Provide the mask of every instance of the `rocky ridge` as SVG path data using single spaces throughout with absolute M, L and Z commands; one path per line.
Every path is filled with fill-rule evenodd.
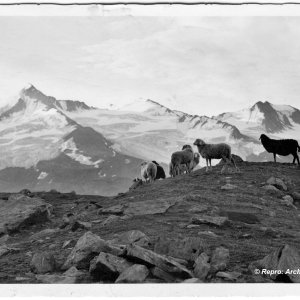
M 214 167 L 212 172 L 207 173 L 203 170 L 141 186 L 126 193 L 122 193 L 115 197 L 85 196 L 73 193 L 62 194 L 55 191 L 34 193 L 24 190 L 16 194 L 0 194 L 1 201 L 0 216 L 0 283 L 162 283 L 166 282 L 181 283 L 236 282 L 299 282 L 300 275 L 288 271 L 300 267 L 300 237 L 298 230 L 300 222 L 299 198 L 299 167 L 290 164 L 256 163 L 240 162 L 241 173 L 230 172 L 220 175 L 221 166 Z M 282 274 L 264 274 L 263 269 L 272 269 L 281 270 Z

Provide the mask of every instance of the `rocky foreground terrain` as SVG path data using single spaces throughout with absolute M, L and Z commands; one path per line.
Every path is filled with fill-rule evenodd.
M 78 195 L 74 193 L 42 192 L 32 192 L 24 190 L 18 194 L 0 194 L 0 283 L 145 283 L 184 282 L 195 283 L 226 282 L 300 282 L 300 274 L 285 273 L 288 269 L 293 270 L 300 269 L 300 168 L 291 164 L 259 163 L 239 163 L 240 173 L 232 172 L 220 174 L 221 166 L 214 167 L 212 171 L 207 173 L 201 169 L 190 174 L 158 181 L 153 184 L 145 184 L 135 189 L 115 197 L 109 197 Z M 272 270 L 281 270 L 282 274 L 261 274 L 263 269 Z

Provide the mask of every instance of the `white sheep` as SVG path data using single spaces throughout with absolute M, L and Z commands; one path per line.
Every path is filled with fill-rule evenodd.
M 206 159 L 206 171 L 210 170 L 209 169 L 208 165 L 208 161 L 211 169 L 212 168 L 211 163 L 211 159 L 221 159 L 223 158 L 226 163 L 222 169 L 221 172 L 223 172 L 229 163 L 233 163 L 233 164 L 237 171 L 238 169 L 231 155 L 231 147 L 227 144 L 223 143 L 215 144 L 206 144 L 203 140 L 199 139 L 195 139 L 194 145 L 196 145 L 201 156 Z
M 157 172 L 157 167 L 155 163 L 151 162 L 143 162 L 141 165 L 141 175 L 143 179 L 147 182 L 151 183 L 155 181 L 156 176 Z

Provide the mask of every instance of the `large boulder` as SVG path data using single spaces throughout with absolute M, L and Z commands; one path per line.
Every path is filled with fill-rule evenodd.
M 209 257 L 205 252 L 202 252 L 196 260 L 194 264 L 194 273 L 197 278 L 201 280 L 204 280 L 207 276 L 210 270 Z
M 223 247 L 218 247 L 213 251 L 210 262 L 211 266 L 211 272 L 215 273 L 216 272 L 225 270 L 229 262 L 229 250 Z
M 115 281 L 121 273 L 131 266 L 132 264 L 125 259 L 108 253 L 101 252 L 98 257 L 94 258 L 91 262 L 90 267 L 90 273 L 95 280 L 111 281 Z
M 17 194 L 15 195 L 11 195 L 8 200 L 3 203 L 0 207 L 0 233 L 9 233 L 14 232 L 19 230 L 23 227 L 47 221 L 49 219 L 52 207 L 50 204 L 46 203 L 43 199 L 36 197 L 32 198 L 21 194 Z
M 33 255 L 30 265 L 31 271 L 38 274 L 42 274 L 52 272 L 56 269 L 56 262 L 54 257 L 51 253 L 47 252 L 40 252 L 42 253 L 37 253 Z
M 106 241 L 102 239 L 97 235 L 93 234 L 92 232 L 88 231 L 84 235 L 80 237 L 75 246 L 67 258 L 67 259 L 62 267 L 63 270 L 69 269 L 71 266 L 75 266 L 79 269 L 89 269 L 90 261 L 101 252 L 106 252 L 118 255 L 122 253 L 122 249 L 109 245 Z
M 149 275 L 149 271 L 147 267 L 143 265 L 138 264 L 134 264 L 134 265 L 128 268 L 122 272 L 115 282 L 118 283 L 140 283 L 144 282 L 147 276 Z
M 273 175 L 272 177 L 271 177 L 267 180 L 267 184 L 274 186 L 279 189 L 285 191 L 287 191 L 287 187 L 285 183 L 284 183 L 282 179 L 274 177 Z
M 179 282 L 179 279 L 175 276 L 157 267 L 154 267 L 150 269 L 150 270 L 153 276 L 157 278 L 162 279 L 163 281 L 168 283 Z

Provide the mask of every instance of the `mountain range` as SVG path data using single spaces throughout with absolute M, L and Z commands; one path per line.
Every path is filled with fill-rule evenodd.
M 0 187 L 2 191 L 13 192 L 25 188 L 33 190 L 46 190 L 55 189 L 62 192 L 74 191 L 83 194 L 113 195 L 128 189 L 133 179 L 139 175 L 139 166 L 142 160 L 156 160 L 166 167 L 170 160 L 171 153 L 179 149 L 185 144 L 192 144 L 196 137 L 212 143 L 225 142 L 231 145 L 233 152 L 246 160 L 259 161 L 271 160 L 272 156 L 265 152 L 258 139 L 261 133 L 265 133 L 274 138 L 291 138 L 300 139 L 300 110 L 288 105 L 274 105 L 268 102 L 257 102 L 252 106 L 236 112 L 227 112 L 211 117 L 189 114 L 168 108 L 152 100 L 139 100 L 118 109 L 101 109 L 89 106 L 83 102 L 71 100 L 60 100 L 44 94 L 32 85 L 21 90 L 16 102 L 0 108 Z M 290 157 L 281 159 L 281 161 L 291 161 Z M 200 165 L 205 164 L 202 159 Z

